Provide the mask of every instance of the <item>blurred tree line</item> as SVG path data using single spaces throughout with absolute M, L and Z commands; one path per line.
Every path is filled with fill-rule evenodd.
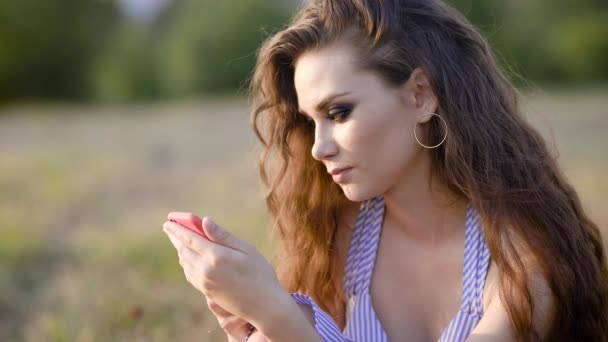
M 157 16 L 146 21 L 124 15 L 116 0 L 10 0 L 0 2 L 0 102 L 40 99 L 119 102 L 192 96 L 203 93 L 231 93 L 243 87 L 251 72 L 257 49 L 267 33 L 277 30 L 285 23 L 299 1 L 269 0 L 174 0 Z M 608 1 L 600 0 L 448 0 L 484 32 L 508 69 L 536 82 L 569 83 L 604 82 L 608 80 Z

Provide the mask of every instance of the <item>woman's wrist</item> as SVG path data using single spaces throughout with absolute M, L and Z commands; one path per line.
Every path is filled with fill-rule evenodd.
M 314 318 L 310 319 L 293 299 L 286 291 L 280 298 L 269 306 L 264 320 L 255 325 L 260 331 L 269 341 L 277 342 L 290 341 L 288 342 L 305 341 L 322 341 L 320 337 L 314 329 Z

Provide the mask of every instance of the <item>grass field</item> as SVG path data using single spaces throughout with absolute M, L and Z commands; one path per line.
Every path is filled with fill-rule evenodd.
M 208 310 L 203 297 L 187 283 L 179 266 L 175 251 L 160 228 L 169 210 L 191 211 L 210 216 L 240 237 L 253 243 L 268 257 L 272 250 L 265 228 L 268 222 L 257 174 L 259 147 L 250 129 L 246 101 L 239 99 L 115 107 L 87 107 L 68 105 L 26 105 L 3 109 L 0 113 L 0 265 L 0 341 L 223 341 L 225 336 Z M 529 118 L 555 145 L 562 167 L 579 192 L 585 207 L 602 229 L 606 242 L 608 214 L 604 207 L 608 192 L 608 180 L 605 176 L 608 165 L 608 90 L 587 90 L 528 94 L 524 102 Z

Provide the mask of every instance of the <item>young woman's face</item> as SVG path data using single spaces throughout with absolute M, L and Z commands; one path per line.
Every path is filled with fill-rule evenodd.
M 332 177 L 342 188 L 347 198 L 353 201 L 362 201 L 386 192 L 401 182 L 403 178 L 413 175 L 419 167 L 420 159 L 423 150 L 416 142 L 413 132 L 418 116 L 434 110 L 417 90 L 417 73 L 412 73 L 412 77 L 402 86 L 395 88 L 388 87 L 376 74 L 358 69 L 352 63 L 353 53 L 348 47 L 335 45 L 316 51 L 309 51 L 300 56 L 296 62 L 294 80 L 300 111 L 303 115 L 309 116 L 314 123 L 315 137 L 312 153 L 313 157 L 325 165 L 329 173 L 334 173 L 340 169 L 348 169 Z M 330 99 L 322 109 L 316 107 L 328 98 Z

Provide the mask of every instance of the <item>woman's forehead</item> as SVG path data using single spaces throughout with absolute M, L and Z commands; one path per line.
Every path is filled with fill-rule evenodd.
M 306 52 L 298 59 L 295 66 L 294 85 L 297 93 L 301 108 L 304 110 L 313 110 L 316 105 L 329 96 L 340 93 L 356 93 L 360 91 L 362 87 L 368 86 L 370 74 L 359 69 L 355 66 L 353 53 L 347 49 L 339 48 L 326 48 L 321 50 Z
M 313 50 L 303 53 L 296 62 L 295 69 L 294 82 L 298 85 L 318 84 L 324 81 L 340 80 L 347 79 L 357 72 L 354 62 L 354 55 L 350 50 L 339 47 L 329 47 L 318 50 Z

